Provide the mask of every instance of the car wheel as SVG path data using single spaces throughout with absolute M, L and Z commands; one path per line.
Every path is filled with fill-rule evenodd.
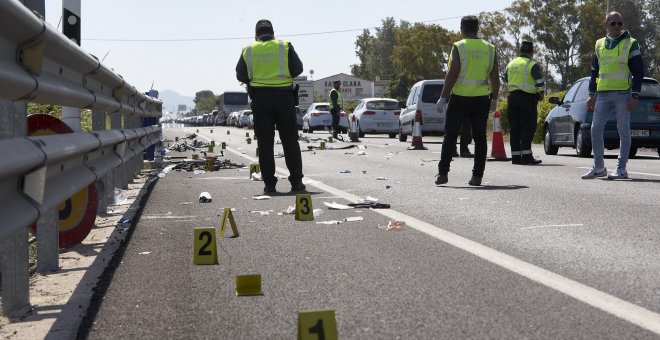
M 396 138 L 397 134 L 395 133 L 389 133 L 389 138 L 394 139 L 392 138 Z
M 552 144 L 551 140 L 551 136 L 548 128 L 546 127 L 544 130 L 544 150 L 546 155 L 556 155 L 558 152 L 558 147 L 553 145 Z
M 575 147 L 577 156 L 580 157 L 585 158 L 590 156 L 591 154 L 591 146 L 586 144 L 584 139 L 584 135 L 581 129 L 578 128 L 576 132 L 575 143 Z
M 403 133 L 402 126 L 403 125 L 400 125 L 399 132 L 399 141 L 402 142 L 406 142 L 407 138 L 407 135 Z
M 365 133 L 362 131 L 360 126 L 359 121 L 357 122 L 358 136 L 359 138 L 363 138 L 365 137 Z
M 631 146 L 629 152 L 629 158 L 635 158 L 638 150 L 638 148 L 634 146 Z

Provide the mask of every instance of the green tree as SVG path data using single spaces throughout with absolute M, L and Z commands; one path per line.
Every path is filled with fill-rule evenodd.
M 508 18 L 504 13 L 498 12 L 483 12 L 479 14 L 479 36 L 483 39 L 494 45 L 496 49 L 500 68 L 499 67 L 500 76 L 502 79 L 506 71 L 506 65 L 518 55 L 519 48 L 506 37 L 507 31 L 501 28 L 508 26 Z
M 646 70 L 646 74 L 657 79 L 660 75 L 660 1 L 654 0 L 648 0 L 645 5 L 647 16 L 647 18 L 644 24 L 645 28 L 646 44 L 640 46 Z
M 396 35 L 396 45 L 392 54 L 392 61 L 394 68 L 393 80 L 390 84 L 388 91 L 389 96 L 399 99 L 405 98 L 414 82 L 425 79 L 433 79 L 444 78 L 446 71 L 446 66 L 453 41 L 457 40 L 457 34 L 440 26 L 431 24 L 416 23 L 411 27 L 399 30 Z
M 394 72 L 394 67 L 392 63 L 391 56 L 396 44 L 396 34 L 399 30 L 404 29 L 410 26 L 409 22 L 403 21 L 398 26 L 392 16 L 382 20 L 382 26 L 375 29 L 375 35 L 372 35 L 370 31 L 365 29 L 361 35 L 356 39 L 356 55 L 359 59 L 361 63 L 351 65 L 351 72 L 354 76 L 365 79 L 372 80 L 381 75 L 392 75 Z
M 204 111 L 211 112 L 215 107 L 217 98 L 213 92 L 209 90 L 205 90 L 196 92 L 194 100 L 195 106 L 195 111 L 198 112 Z

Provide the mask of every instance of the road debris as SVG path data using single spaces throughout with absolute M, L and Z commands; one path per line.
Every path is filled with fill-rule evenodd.
M 212 202 L 212 198 L 210 194 L 211 193 L 205 192 L 201 192 L 199 198 L 199 203 L 207 203 Z
M 352 209 L 354 208 L 343 204 L 341 204 L 334 202 L 330 203 L 326 202 L 323 202 L 325 206 L 332 210 L 341 210 Z
M 378 228 L 383 229 L 387 231 L 399 231 L 403 229 L 405 226 L 407 224 L 403 221 L 389 221 L 387 226 L 384 226 L 378 225 Z

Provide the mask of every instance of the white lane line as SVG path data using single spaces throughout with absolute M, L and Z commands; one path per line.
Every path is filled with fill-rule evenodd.
M 374 209 L 373 211 L 394 220 L 403 220 L 410 227 L 479 257 L 485 260 L 553 289 L 638 326 L 660 335 L 660 314 L 654 312 L 583 284 L 544 269 L 493 249 L 415 218 L 391 209 Z M 353 202 L 357 202 L 359 197 L 307 177 L 305 182 L 327 192 Z M 255 159 L 228 148 L 232 152 L 253 161 Z M 279 171 L 288 175 L 288 171 L 279 167 Z
M 559 224 L 555 225 L 544 225 L 536 226 L 524 227 L 520 228 L 520 230 L 533 229 L 537 228 L 556 227 L 574 227 L 583 226 L 583 224 Z
M 640 172 L 636 172 L 628 171 L 629 174 L 643 175 L 656 177 L 660 177 L 660 174 L 644 173 Z M 576 167 L 579 169 L 585 169 L 589 170 L 592 168 L 590 167 Z

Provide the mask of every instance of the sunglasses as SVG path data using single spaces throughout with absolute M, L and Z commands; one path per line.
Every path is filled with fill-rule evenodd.
M 613 27 L 618 25 L 619 27 L 623 26 L 624 23 L 621 21 L 611 21 L 610 20 L 609 25 Z

